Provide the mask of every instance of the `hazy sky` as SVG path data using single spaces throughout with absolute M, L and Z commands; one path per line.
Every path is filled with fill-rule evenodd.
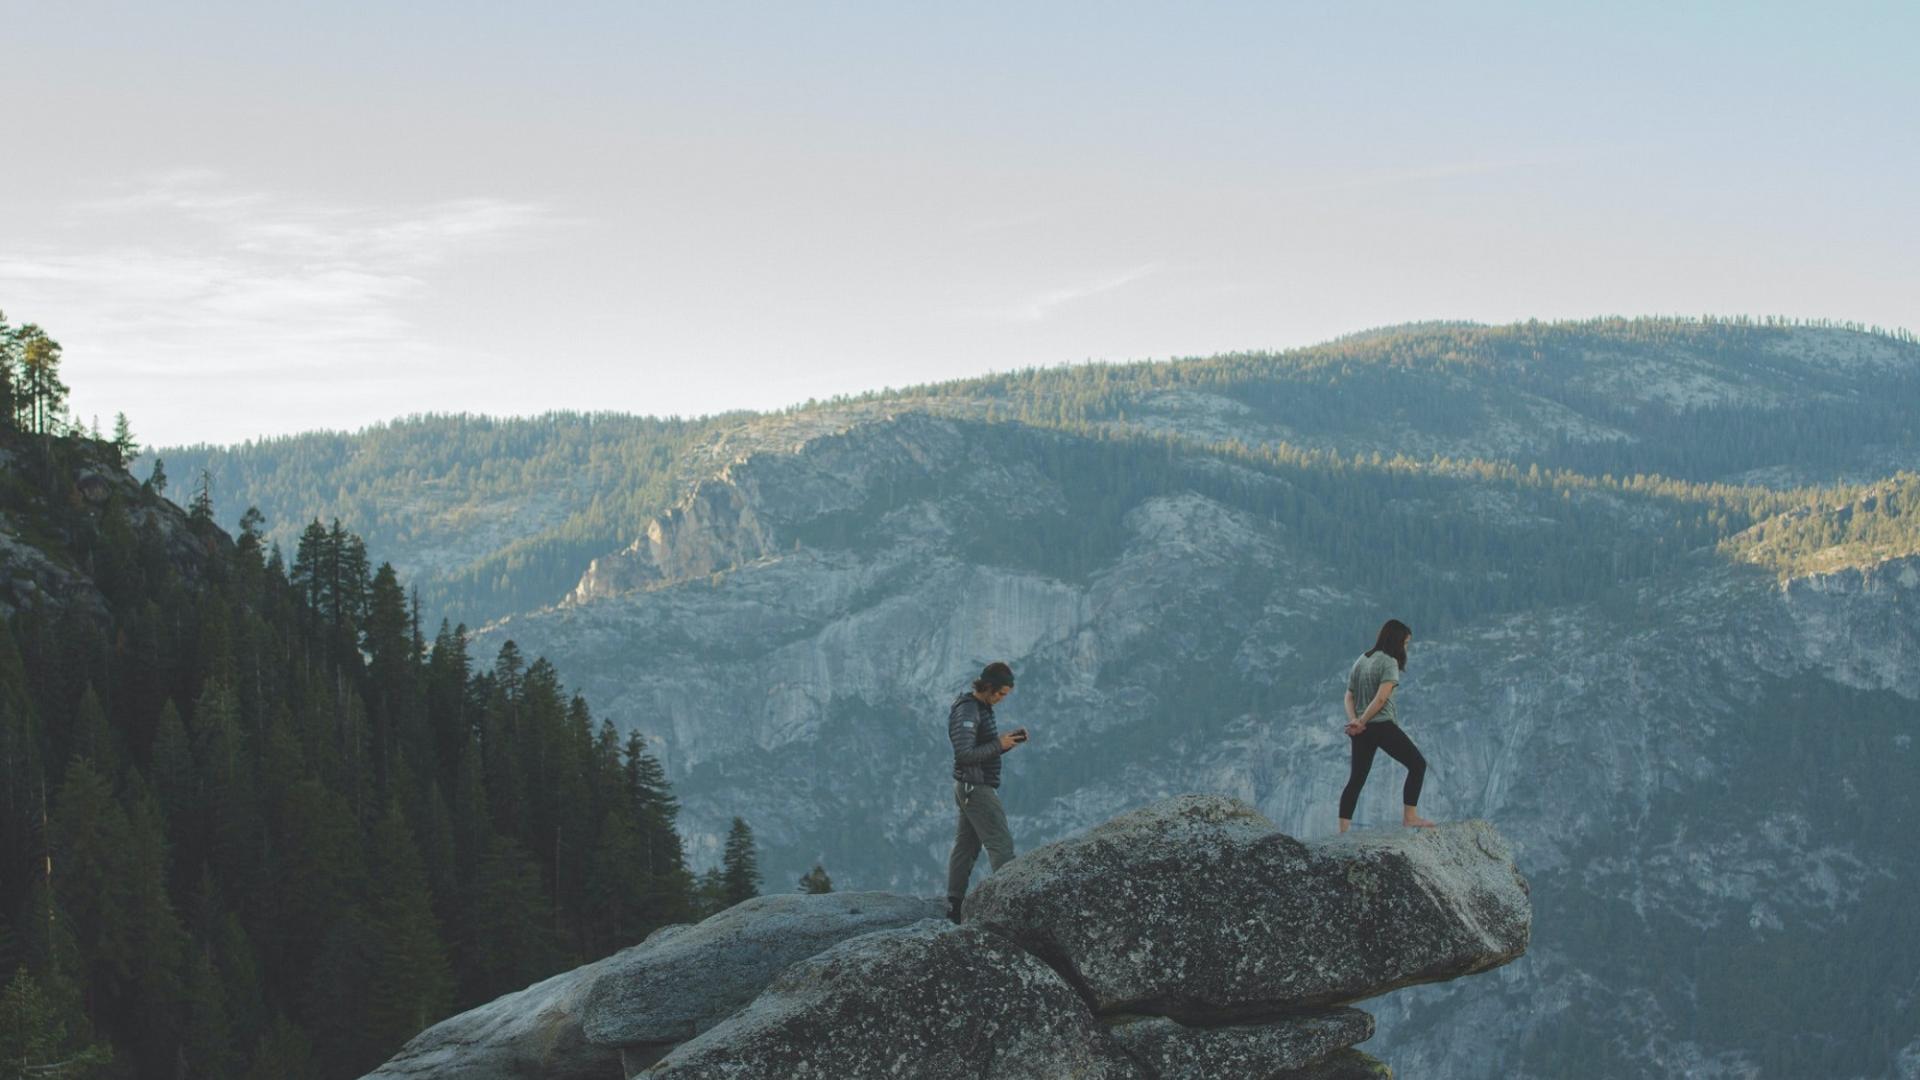
M 696 414 L 1049 363 L 1298 346 L 1369 326 L 1436 317 L 1482 320 L 1714 312 L 1825 317 L 1920 328 L 1919 4 L 1609 3 L 881 4 L 77 3 L 1 0 L 0 309 L 60 339 L 81 415 L 127 413 L 146 442 L 224 441 L 435 411 L 533 412 L 562 408 Z

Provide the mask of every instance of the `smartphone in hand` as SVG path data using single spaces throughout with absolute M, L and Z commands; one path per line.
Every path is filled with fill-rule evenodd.
M 1008 734 L 1018 743 L 1023 743 L 1028 741 L 1029 735 L 1026 728 L 1023 727 L 1015 729 Z

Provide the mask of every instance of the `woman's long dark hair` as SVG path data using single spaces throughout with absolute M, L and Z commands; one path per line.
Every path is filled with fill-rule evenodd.
M 1370 656 L 1377 652 L 1383 652 L 1395 659 L 1400 670 L 1404 671 L 1406 664 L 1406 654 L 1405 645 L 1412 632 L 1407 625 L 1396 619 L 1389 619 L 1382 626 L 1377 636 L 1375 644 L 1365 655 Z

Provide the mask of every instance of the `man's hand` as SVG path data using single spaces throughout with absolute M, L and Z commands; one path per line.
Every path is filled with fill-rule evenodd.
M 1366 725 L 1356 718 L 1350 720 L 1345 726 L 1345 733 L 1350 736 L 1357 736 L 1364 732 Z
M 1003 753 L 1008 751 L 1027 740 L 1027 733 L 1024 727 L 999 737 L 999 742 Z

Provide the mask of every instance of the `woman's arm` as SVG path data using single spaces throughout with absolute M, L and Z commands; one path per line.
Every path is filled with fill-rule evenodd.
M 1375 697 L 1358 719 L 1357 722 L 1364 724 L 1368 722 L 1381 711 L 1385 703 L 1389 700 L 1397 686 L 1396 682 L 1384 682 L 1379 687 Z

